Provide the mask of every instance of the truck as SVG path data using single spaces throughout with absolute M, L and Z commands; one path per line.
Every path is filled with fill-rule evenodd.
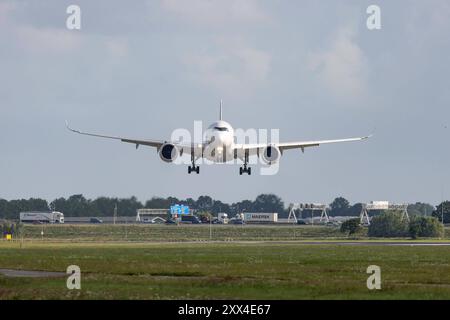
M 227 213 L 218 213 L 218 219 L 219 223 L 223 224 L 227 224 L 229 222 L 228 215 Z
M 63 224 L 64 222 L 64 214 L 60 212 L 54 211 L 44 212 L 46 211 L 40 212 L 42 211 L 32 211 L 28 212 L 20 212 L 20 222 L 23 223 L 48 223 L 52 224 L 57 223 Z
M 278 213 L 245 213 L 244 216 L 244 221 L 247 223 L 276 223 L 278 220 Z
M 242 213 L 237 213 L 235 216 L 230 219 L 229 219 L 228 223 L 231 224 L 245 224 L 244 218 L 244 214 Z

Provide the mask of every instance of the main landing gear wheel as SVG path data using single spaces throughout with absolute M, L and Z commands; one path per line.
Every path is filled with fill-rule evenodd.
M 241 166 L 239 172 L 241 176 L 244 173 L 248 173 L 246 174 L 251 175 L 251 169 L 252 168 L 248 167 L 247 166 L 249 158 L 248 152 L 245 153 L 244 165 L 242 168 Z
M 241 166 L 239 172 L 241 176 L 244 173 L 248 173 L 246 174 L 251 175 L 251 168 L 246 166 L 242 167 Z
M 199 174 L 200 170 L 199 166 L 189 166 L 188 169 L 188 173 L 191 174 L 191 172 L 197 172 L 195 173 Z

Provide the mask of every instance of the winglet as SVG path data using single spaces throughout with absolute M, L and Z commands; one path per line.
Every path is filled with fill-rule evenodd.
M 222 118 L 222 114 L 223 102 L 221 98 L 220 103 L 220 119 L 218 120 L 224 120 Z
M 68 121 L 66 120 L 65 119 L 66 128 L 70 131 L 77 133 L 81 133 L 79 131 L 71 128 Z
M 374 127 L 371 134 L 365 137 L 364 138 L 364 139 L 368 139 L 374 136 L 376 129 L 376 127 Z

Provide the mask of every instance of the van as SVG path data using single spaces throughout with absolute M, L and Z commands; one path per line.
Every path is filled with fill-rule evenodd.
M 201 222 L 197 216 L 191 215 L 183 215 L 182 214 L 180 223 L 191 224 L 201 224 Z

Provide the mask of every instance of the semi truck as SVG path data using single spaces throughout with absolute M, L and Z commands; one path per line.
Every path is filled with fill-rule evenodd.
M 64 222 L 64 214 L 60 212 L 55 211 L 47 212 L 31 211 L 33 212 L 20 212 L 20 222 L 25 223 L 48 223 L 52 224 L 57 223 L 63 224 Z
M 228 214 L 226 213 L 218 213 L 218 218 L 217 218 L 219 222 L 220 223 L 224 224 L 228 224 L 229 220 L 228 218 Z

